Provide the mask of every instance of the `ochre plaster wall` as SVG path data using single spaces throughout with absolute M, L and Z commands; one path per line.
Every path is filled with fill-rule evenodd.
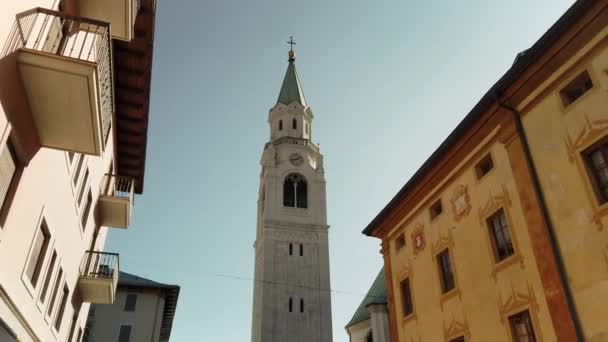
M 504 141 L 499 138 L 499 126 L 447 177 L 428 195 L 426 200 L 399 225 L 393 229 L 388 240 L 395 302 L 396 317 L 395 321 L 400 341 L 442 341 L 461 336 L 476 340 L 509 341 L 508 315 L 528 309 L 532 317 L 537 336 L 542 341 L 556 340 L 544 295 L 543 290 L 513 173 L 507 147 L 513 141 L 513 137 Z M 505 211 L 514 243 L 515 254 L 497 264 L 494 260 L 486 219 L 500 209 Z M 456 289 L 442 295 L 436 254 L 448 247 L 456 280 Z M 399 282 L 406 277 L 410 278 L 415 314 L 404 318 Z M 494 169 L 481 179 L 477 179 L 474 165 L 489 152 L 493 160 Z M 443 204 L 443 213 L 434 219 L 430 219 L 429 206 L 440 198 Z M 415 249 L 413 238 L 419 230 L 426 242 L 423 248 Z M 397 251 L 394 241 L 399 234 L 405 234 L 406 246 Z M 460 198 L 465 204 L 461 210 L 454 211 L 452 202 Z
M 608 211 L 608 204 L 601 205 L 593 189 L 583 156 L 586 149 L 608 137 L 608 29 L 604 29 L 542 86 L 537 94 L 529 97 L 521 107 L 524 112 L 523 122 L 529 141 L 533 159 L 538 171 L 542 188 L 555 229 L 576 305 L 587 341 L 608 341 L 608 329 L 605 318 L 608 305 Z M 559 92 L 570 80 L 586 70 L 595 86 L 568 107 L 562 103 Z

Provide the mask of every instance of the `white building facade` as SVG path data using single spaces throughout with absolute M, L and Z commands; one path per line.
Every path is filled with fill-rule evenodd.
M 266 144 L 261 160 L 261 166 L 257 230 L 255 246 L 255 273 L 252 330 L 252 342 L 332 342 L 331 301 L 327 218 L 326 213 L 326 187 L 323 164 L 323 156 L 311 140 L 313 114 L 305 100 L 295 65 L 295 54 L 290 50 L 289 63 L 277 104 L 269 111 L 270 141 Z
M 149 96 L 152 44 L 154 24 L 155 0 L 2 0 L 0 6 L 0 342 L 21 341 L 81 341 L 90 303 L 108 304 L 114 301 L 119 269 L 119 254 L 103 251 L 109 228 L 128 228 L 136 192 L 142 194 L 145 150 Z M 127 94 L 131 94 L 131 102 L 126 104 Z M 133 73 L 132 62 L 139 69 Z
M 86 327 L 83 342 L 107 341 L 130 342 L 169 342 L 180 289 L 179 286 L 161 283 L 120 271 L 116 299 L 112 305 L 92 305 Z

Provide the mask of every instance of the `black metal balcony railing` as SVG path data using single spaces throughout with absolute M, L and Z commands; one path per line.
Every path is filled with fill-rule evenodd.
M 135 180 L 131 177 L 122 176 L 111 174 L 105 174 L 102 180 L 100 190 L 100 194 L 102 195 L 115 197 L 126 198 L 130 200 L 131 205 L 133 205 L 134 197 Z
M 86 251 L 80 266 L 80 277 L 95 278 L 112 279 L 117 283 L 119 270 L 119 255 L 116 253 L 111 253 L 95 251 Z
M 286 143 L 289 144 L 294 144 L 306 146 L 310 147 L 312 150 L 318 153 L 319 152 L 319 148 L 313 143 L 308 139 L 300 138 L 286 136 L 277 139 L 271 142 L 266 143 L 264 147 L 264 150 L 268 149 L 271 145 L 278 145 Z
M 17 14 L 16 21 L 12 28 L 2 53 L 5 56 L 21 48 L 75 60 L 94 63 L 97 70 L 101 103 L 101 123 L 103 144 L 105 145 L 110 129 L 114 107 L 114 86 L 111 50 L 111 43 L 110 24 L 102 21 L 79 17 L 43 8 L 36 8 Z

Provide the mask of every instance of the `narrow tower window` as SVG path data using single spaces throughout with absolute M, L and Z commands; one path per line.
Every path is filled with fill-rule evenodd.
M 293 129 L 297 129 L 297 120 L 294 118 L 292 121 L 292 127 Z
M 293 300 L 291 296 L 289 299 L 289 312 L 293 312 Z
M 302 297 L 300 300 L 300 312 L 303 313 L 304 311 L 304 301 Z
M 300 256 L 303 256 L 303 244 L 300 244 L 299 247 L 300 247 L 299 252 L 300 252 Z
M 284 185 L 284 206 L 288 207 L 307 208 L 307 184 L 305 178 L 298 174 L 290 174 L 285 178 Z
M 283 125 L 282 120 L 279 120 L 278 128 L 280 132 L 283 128 Z
M 293 245 L 291 242 L 289 245 L 289 255 L 293 255 Z

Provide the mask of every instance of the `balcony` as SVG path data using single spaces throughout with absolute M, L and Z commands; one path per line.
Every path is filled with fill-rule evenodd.
M 114 111 L 114 87 L 109 23 L 67 15 L 63 13 L 41 8 L 36 8 L 17 15 L 17 20 L 9 40 L 9 51 L 16 52 L 16 62 L 26 97 L 40 145 L 44 147 L 99 156 L 102 152 L 109 135 Z M 26 137 L 30 132 L 22 132 Z
M 308 139 L 292 137 L 288 136 L 284 136 L 284 137 L 279 138 L 265 144 L 264 149 L 265 150 L 269 148 L 270 148 L 270 146 L 274 145 L 274 146 L 282 144 L 293 144 L 306 146 L 310 147 L 313 151 L 319 153 L 319 147 L 317 146 Z
M 112 37 L 120 40 L 129 41 L 134 37 L 134 26 L 136 17 L 140 7 L 140 0 L 106 0 L 102 1 L 96 0 L 78 0 L 79 8 L 79 14 L 84 17 L 91 18 L 110 23 L 112 28 Z
M 125 228 L 129 227 L 132 209 L 134 202 L 134 193 L 135 183 L 134 178 L 115 175 L 106 174 L 103 178 L 101 183 L 97 209 L 98 220 L 100 225 L 108 227 Z
M 86 251 L 80 266 L 80 275 L 78 281 L 78 286 L 84 302 L 95 304 L 113 304 L 119 275 L 119 255 L 115 253 L 110 253 L 95 251 Z

